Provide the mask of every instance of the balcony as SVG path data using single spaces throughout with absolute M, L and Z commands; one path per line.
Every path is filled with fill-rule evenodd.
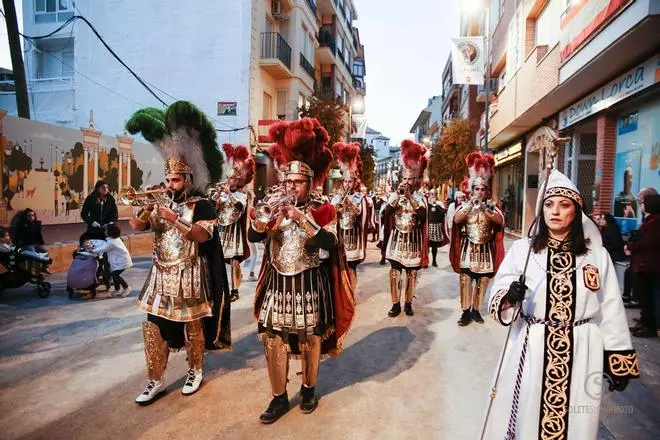
M 313 80 L 315 77 L 314 72 L 315 74 L 314 66 L 307 60 L 303 54 L 304 53 L 300 53 L 300 65 L 309 75 Z
M 319 46 L 316 53 L 318 61 L 322 64 L 335 64 L 335 56 L 337 52 L 335 38 L 336 33 L 334 27 L 330 26 L 322 26 L 319 32 L 318 38 Z
M 284 38 L 278 32 L 263 32 L 261 36 L 260 65 L 275 79 L 286 79 L 294 77 L 291 71 L 291 48 Z
M 364 78 L 365 77 L 359 77 L 353 76 L 353 86 L 358 94 L 365 95 L 366 93 L 366 84 Z

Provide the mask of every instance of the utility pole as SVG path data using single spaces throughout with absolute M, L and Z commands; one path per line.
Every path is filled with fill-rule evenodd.
M 19 34 L 14 0 L 3 0 L 4 11 L 11 57 L 14 78 L 18 117 L 30 119 L 30 112 L 28 95 L 26 79 Z

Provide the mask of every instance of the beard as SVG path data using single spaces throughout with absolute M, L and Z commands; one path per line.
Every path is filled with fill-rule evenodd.
M 171 199 L 176 202 L 180 202 L 183 197 L 185 197 L 185 192 L 186 194 L 185 187 L 181 189 L 176 191 L 168 190 Z

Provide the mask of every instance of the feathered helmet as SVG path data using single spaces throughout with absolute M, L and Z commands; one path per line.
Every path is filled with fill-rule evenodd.
M 271 126 L 269 134 L 275 143 L 269 150 L 269 154 L 275 162 L 279 172 L 285 174 L 302 174 L 308 176 L 312 181 L 313 185 L 321 185 L 326 179 L 329 167 L 333 158 L 332 152 L 327 147 L 329 137 L 327 132 L 316 118 L 304 118 L 290 122 L 282 121 Z
M 416 185 L 421 184 L 425 170 L 428 164 L 428 158 L 426 157 L 427 149 L 423 146 L 411 140 L 404 140 L 401 145 L 402 164 L 404 168 L 403 175 L 404 178 L 413 177 L 416 181 Z
M 209 184 L 219 181 L 222 175 L 223 158 L 221 153 L 217 147 L 216 132 L 212 124 L 203 112 L 192 103 L 185 101 L 177 101 L 164 110 L 149 107 L 139 110 L 133 114 L 126 124 L 127 131 L 132 134 L 141 133 L 144 138 L 155 145 L 165 159 L 165 174 L 184 174 L 195 188 L 204 191 Z
M 348 179 L 352 178 L 358 180 L 362 179 L 363 165 L 360 155 L 360 143 L 357 142 L 353 143 L 346 143 L 337 142 L 333 146 L 344 179 Z
M 249 149 L 244 145 L 234 146 L 229 143 L 224 143 L 222 147 L 228 161 L 232 168 L 228 177 L 234 177 L 237 181 L 236 186 L 241 188 L 248 184 L 253 180 L 256 166 L 255 161 Z
M 465 190 L 469 193 L 476 185 L 482 185 L 490 188 L 492 176 L 493 176 L 495 163 L 494 158 L 491 154 L 483 154 L 479 152 L 471 152 L 466 157 L 466 162 L 468 169 L 468 174 L 467 183 Z

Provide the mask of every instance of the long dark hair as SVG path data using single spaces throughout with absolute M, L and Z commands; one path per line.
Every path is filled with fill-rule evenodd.
M 570 251 L 576 255 L 582 255 L 587 253 L 590 239 L 584 237 L 584 231 L 582 225 L 582 209 L 575 201 L 571 200 L 575 208 L 575 217 L 570 226 L 570 230 L 569 234 L 570 240 Z M 539 221 L 537 234 L 531 238 L 531 246 L 534 252 L 538 253 L 547 247 L 547 244 L 549 236 L 549 231 L 543 215 L 543 210 L 540 218 L 535 221 Z

